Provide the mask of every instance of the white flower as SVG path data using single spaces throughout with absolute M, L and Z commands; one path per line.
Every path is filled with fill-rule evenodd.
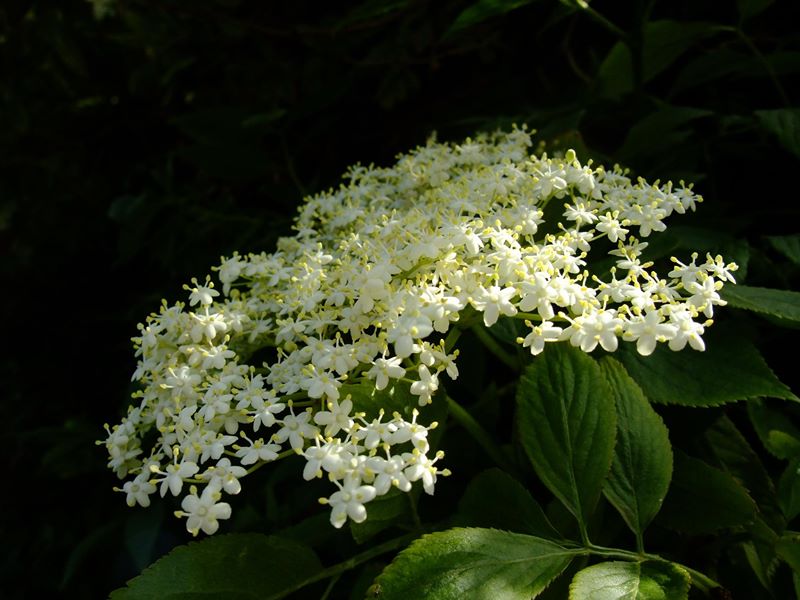
M 208 278 L 205 286 L 199 285 L 196 278 L 194 278 L 190 281 L 194 284 L 194 287 L 184 286 L 184 289 L 191 291 L 189 298 L 190 300 L 190 306 L 196 306 L 198 303 L 204 306 L 212 305 L 214 297 L 219 296 L 219 292 L 213 289 L 214 285 Z
M 709 276 L 702 277 L 702 283 L 695 281 L 686 286 L 687 291 L 693 295 L 687 300 L 691 304 L 704 312 L 705 316 L 711 318 L 713 315 L 713 305 L 727 305 L 726 301 L 722 300 L 718 292 L 722 287 L 722 282 L 715 281 L 713 277 Z
M 314 422 L 318 425 L 324 426 L 324 436 L 333 436 L 341 430 L 349 430 L 353 425 L 353 420 L 350 415 L 353 405 L 349 395 L 343 402 L 339 403 L 334 400 L 328 402 L 328 411 L 318 411 L 314 416 Z
M 141 506 L 146 507 L 150 505 L 150 500 L 149 495 L 155 492 L 156 488 L 149 480 L 149 474 L 143 471 L 132 480 L 125 483 L 120 491 L 126 493 L 126 503 L 130 508 L 138 504 Z
M 239 479 L 245 476 L 248 472 L 242 467 L 231 464 L 230 459 L 223 458 L 218 461 L 216 465 L 207 469 L 204 473 L 200 475 L 200 478 L 209 482 L 209 487 L 215 487 L 223 490 L 227 493 L 233 495 L 240 493 L 241 489 L 241 485 Z
M 159 481 L 161 482 L 160 490 L 160 495 L 164 497 L 168 489 L 173 496 L 178 496 L 182 490 L 184 479 L 192 477 L 198 472 L 199 468 L 195 462 L 186 460 L 179 463 L 177 461 L 177 452 L 175 455 L 175 462 L 167 465 L 164 472 L 160 471 L 155 466 L 151 468 L 152 471 L 163 476 Z
M 438 390 L 439 382 L 438 377 L 435 373 L 431 373 L 427 366 L 421 364 L 418 369 L 419 380 L 411 384 L 410 390 L 411 394 L 419 396 L 419 405 L 422 406 L 431 403 L 433 394 Z
M 549 321 L 543 321 L 538 325 L 534 325 L 529 321 L 525 321 L 526 325 L 531 328 L 531 332 L 524 338 L 520 338 L 516 341 L 524 347 L 530 347 L 531 354 L 535 356 L 543 351 L 546 342 L 551 342 L 559 340 L 563 330 Z
M 427 494 L 433 495 L 438 474 L 449 475 L 449 470 L 440 471 L 435 467 L 435 463 L 444 456 L 440 451 L 432 461 L 426 455 L 415 449 L 414 452 L 404 454 L 403 458 L 409 466 L 405 469 L 404 473 L 410 482 L 422 480 L 423 484 L 423 488 Z
M 156 489 L 180 496 L 199 471 L 208 485 L 200 498 L 194 490 L 186 497 L 190 531 L 217 530 L 216 518 L 207 517 L 217 506 L 226 519 L 230 508 L 219 502 L 219 492 L 239 493 L 245 468 L 231 465 L 229 455 L 249 466 L 280 459 L 284 445 L 305 456 L 304 479 L 326 476 L 342 488 L 330 498 L 334 525 L 366 517 L 364 503 L 394 487 L 404 491 L 419 479 L 430 494 L 441 472 L 428 457 L 430 424 L 404 419 L 399 412 L 367 420 L 347 391 L 357 385 L 379 402 L 393 392 L 393 400 L 413 395 L 420 406 L 434 401 L 443 371 L 452 379 L 459 377 L 459 337 L 480 312 L 484 327 L 494 326 L 501 317 L 527 319 L 528 333 L 516 341 L 536 356 L 550 343 L 568 340 L 588 353 L 598 347 L 614 352 L 620 338 L 636 342 L 639 353 L 650 354 L 660 342 L 675 350 L 704 350 L 703 335 L 715 306 L 725 304 L 720 295 L 722 283 L 732 283 L 736 266 L 710 254 L 701 265 L 695 252 L 688 265 L 677 261 L 662 279 L 646 256 L 647 244 L 630 235 L 633 230 L 643 237 L 664 229 L 667 217 L 693 209 L 702 199 L 689 188 L 634 181 L 620 167 L 583 166 L 570 149 L 562 157 L 530 156 L 530 133 L 520 127 L 506 133 L 481 134 L 461 145 L 431 141 L 386 167 L 356 166 L 349 170 L 341 186 L 306 199 L 298 212 L 292 236 L 280 238 L 274 251 L 224 257 L 217 268 L 221 295 L 208 277 L 186 286 L 188 301 L 163 305 L 145 318 L 133 340 L 136 362 L 133 378 L 139 385 L 131 411 L 105 438 L 109 466 L 121 478 L 134 474 L 122 487 L 129 504 L 147 505 Z M 555 198 L 565 207 L 563 222 L 544 223 L 544 207 Z M 617 246 L 607 252 L 616 267 L 605 282 L 592 270 L 608 262 L 604 252 L 608 242 Z M 413 452 L 397 451 L 398 445 L 412 445 Z
M 366 468 L 371 476 L 375 479 L 371 482 L 376 491 L 377 495 L 385 495 L 393 486 L 404 492 L 408 492 L 411 487 L 411 483 L 403 471 L 407 465 L 401 456 L 396 455 L 385 458 L 376 456 L 372 457 L 367 460 Z
M 276 460 L 281 447 L 277 444 L 267 443 L 261 438 L 252 441 L 245 437 L 250 444 L 249 446 L 237 448 L 236 455 L 240 460 L 242 465 L 250 465 L 260 461 L 269 462 Z
M 196 488 L 192 485 L 191 494 L 184 498 L 181 505 L 183 510 L 175 513 L 179 517 L 188 517 L 186 525 L 188 531 L 195 537 L 200 530 L 210 535 L 215 533 L 219 527 L 219 520 L 231 518 L 231 508 L 229 504 L 224 502 L 219 502 L 221 495 L 219 490 L 209 485 L 203 491 L 202 495 L 198 497 Z
M 332 525 L 337 528 L 342 528 L 348 517 L 356 523 L 360 523 L 366 520 L 367 514 L 365 504 L 376 497 L 376 489 L 370 485 L 362 485 L 358 478 L 348 477 L 341 485 L 336 482 L 340 489 L 327 499 L 321 499 L 321 501 L 330 505 L 332 509 L 330 519 Z
M 471 300 L 471 304 L 478 310 L 483 312 L 483 317 L 484 323 L 487 327 L 491 327 L 497 320 L 500 314 L 507 316 L 513 316 L 518 312 L 516 307 L 511 303 L 511 299 L 517 294 L 516 288 L 510 287 L 503 289 L 497 286 L 491 286 L 487 289 L 480 286 Z
M 282 420 L 282 426 L 280 430 L 274 434 L 273 439 L 277 443 L 282 444 L 288 440 L 292 448 L 296 451 L 301 451 L 304 445 L 304 439 L 312 439 L 316 436 L 318 432 L 317 428 L 310 424 L 311 415 L 311 411 L 304 411 L 298 415 L 292 414 L 284 416 Z
M 677 335 L 677 328 L 671 324 L 663 323 L 663 316 L 659 310 L 650 310 L 642 317 L 642 315 L 631 317 L 625 325 L 624 339 L 637 342 L 637 350 L 641 355 L 646 356 L 650 355 L 654 351 L 657 342 L 670 340 Z

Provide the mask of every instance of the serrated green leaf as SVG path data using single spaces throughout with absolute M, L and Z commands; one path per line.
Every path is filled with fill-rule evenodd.
M 569 600 L 687 600 L 690 584 L 690 577 L 687 571 L 675 563 L 650 561 L 644 562 L 615 562 L 602 562 L 584 569 L 576 574 L 570 587 Z
M 795 264 L 800 266 L 800 235 L 789 235 L 785 236 L 767 236 L 766 239 L 774 249 L 782 254 Z
M 700 460 L 688 456 L 676 451 L 672 483 L 658 518 L 657 522 L 669 528 L 694 534 L 712 533 L 721 529 L 744 525 L 754 521 L 756 509 L 756 504 L 741 485 L 728 474 Z
M 447 531 L 425 535 L 399 554 L 377 579 L 372 591 L 373 596 L 385 600 L 419 598 L 430 600 L 526 600 L 537 596 L 582 550 L 568 549 L 541 538 L 490 529 L 472 528 L 455 528 Z
M 705 436 L 713 453 L 722 465 L 723 469 L 733 476 L 747 491 L 757 504 L 761 515 L 768 526 L 780 532 L 786 525 L 778 501 L 776 488 L 760 459 L 742 434 L 727 416 L 722 416 L 706 432 Z
M 774 0 L 737 0 L 737 6 L 741 21 L 747 20 L 761 13 L 772 4 L 773 4 Z
M 458 513 L 458 520 L 469 526 L 486 527 L 530 534 L 549 539 L 558 539 L 562 537 L 549 521 L 540 506 L 526 489 L 515 479 L 500 469 L 493 468 L 481 473 L 473 479 L 459 502 Z
M 791 521 L 800 514 L 800 458 L 790 461 L 783 473 L 779 481 L 778 488 L 778 495 L 782 510 L 787 520 Z
M 540 479 L 565 505 L 581 524 L 585 524 L 597 501 L 611 465 L 616 431 L 616 413 L 611 390 L 598 364 L 585 353 L 567 344 L 555 344 L 535 359 L 522 376 L 517 391 L 517 405 L 520 440 Z
M 739 285 L 730 285 L 723 288 L 721 296 L 733 307 L 774 316 L 792 321 L 800 324 L 800 293 L 794 291 Z
M 630 377 L 620 363 L 612 358 L 606 357 L 599 364 L 611 387 L 617 411 L 617 437 L 611 469 L 603 489 L 607 498 L 617 509 L 633 532 L 640 535 L 659 510 L 668 490 L 672 473 L 672 451 L 667 429 L 659 415 L 655 412 L 640 388 Z
M 756 117 L 762 127 L 776 137 L 783 147 L 800 159 L 800 108 L 788 108 L 786 109 L 764 110 L 754 112 Z
M 290 590 L 294 585 L 319 572 L 323 568 L 311 548 L 281 538 L 256 534 L 230 534 L 217 536 L 176 548 L 111 595 L 112 600 L 159 600 L 219 597 L 242 599 L 263 599 Z
M 776 549 L 778 556 L 786 562 L 795 573 L 800 573 L 800 533 L 796 532 L 787 532 L 776 542 Z
M 666 149 L 685 139 L 688 125 L 692 120 L 712 115 L 712 111 L 697 108 L 668 105 L 647 115 L 631 127 L 622 145 L 616 153 L 623 164 L 642 156 L 663 155 Z
M 788 459 L 800 456 L 800 431 L 787 416 L 763 400 L 758 399 L 748 403 L 747 408 L 749 416 L 757 435 L 768 452 L 781 459 Z
M 711 334 L 706 336 L 706 351 L 698 352 L 688 349 L 675 353 L 661 344 L 651 356 L 644 357 L 638 354 L 632 345 L 625 344 L 620 347 L 617 356 L 631 376 L 643 390 L 647 398 L 653 402 L 698 407 L 716 406 L 724 403 L 765 396 L 790 400 L 798 400 L 788 387 L 778 380 L 755 347 L 747 340 Z
M 753 523 L 746 528 L 751 541 L 743 542 L 742 547 L 746 560 L 764 588 L 769 589 L 773 575 L 779 563 L 779 559 L 776 550 L 776 545 L 779 539 L 778 534 L 764 522 L 762 518 L 757 515 Z
M 646 82 L 652 79 L 669 66 L 697 42 L 715 32 L 713 25 L 707 23 L 666 20 L 648 21 L 644 26 L 642 55 L 643 67 L 642 80 Z M 629 47 L 622 42 L 617 42 L 609 52 L 600 67 L 597 76 L 598 84 L 603 94 L 610 96 L 618 96 L 632 90 L 634 85 L 633 66 Z
M 500 16 L 531 3 L 536 0 L 477 0 L 459 14 L 444 36 L 449 36 L 466 28 L 476 25 L 493 17 Z

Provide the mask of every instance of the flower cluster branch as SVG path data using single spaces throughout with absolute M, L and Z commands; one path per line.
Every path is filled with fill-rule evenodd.
M 368 503 L 395 488 L 407 492 L 417 480 L 431 495 L 442 469 L 427 437 L 436 424 L 419 422 L 419 411 L 367 413 L 351 390 L 366 386 L 378 401 L 391 389 L 402 389 L 421 408 L 435 400 L 443 378 L 458 378 L 457 352 L 447 341 L 449 333 L 468 326 L 467 311 L 491 328 L 501 317 L 516 318 L 526 325 L 517 342 L 536 356 L 550 343 L 567 342 L 589 353 L 598 346 L 615 352 L 620 340 L 635 343 L 639 354 L 649 355 L 660 342 L 677 352 L 687 346 L 702 352 L 704 331 L 736 266 L 711 255 L 674 263 L 664 278 L 643 257 L 647 237 L 666 228 L 666 218 L 692 210 L 701 199 L 690 187 L 633 180 L 625 170 L 580 163 L 572 150 L 560 157 L 530 156 L 531 137 L 523 127 L 507 132 L 481 135 L 457 145 L 434 141 L 403 156 L 390 168 L 353 166 L 340 187 L 306 199 L 295 222 L 295 235 L 280 239 L 276 252 L 227 256 L 215 270 L 222 293 L 209 278 L 186 285 L 188 298 L 149 316 L 134 341 L 138 363 L 133 379 L 142 385 L 124 421 L 108 430 L 109 465 L 122 480 L 128 504 L 148 506 L 152 494 L 183 496 L 180 512 L 191 534 L 215 532 L 232 511 L 222 497 L 241 492 L 240 480 L 260 466 L 294 453 L 305 457 L 304 479 L 328 478 L 333 493 L 320 501 L 330 506 L 333 526 L 366 519 Z M 275 358 L 262 364 L 248 364 L 256 349 L 271 348 Z M 590 271 L 590 262 L 614 265 L 600 272 Z

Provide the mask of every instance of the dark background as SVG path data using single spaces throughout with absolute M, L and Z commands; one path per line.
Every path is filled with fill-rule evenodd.
M 181 285 L 193 277 L 203 277 L 224 253 L 271 250 L 278 235 L 289 234 L 292 216 L 303 196 L 336 185 L 345 167 L 356 162 L 384 164 L 437 131 L 440 139 L 459 139 L 478 131 L 527 122 L 551 150 L 573 146 L 581 157 L 625 164 L 644 177 L 693 181 L 706 201 L 695 216 L 679 218 L 684 226 L 712 226 L 720 236 L 702 243 L 750 263 L 741 274 L 749 284 L 798 289 L 798 269 L 777 252 L 767 236 L 798 233 L 798 191 L 800 47 L 797 3 L 789 0 L 592 2 L 598 17 L 570 2 L 379 0 L 351 3 L 164 0 L 120 0 L 106 19 L 94 19 L 90 3 L 5 1 L 0 9 L 0 234 L 3 343 L 0 377 L 3 404 L 2 565 L 3 597 L 103 597 L 187 536 L 166 502 L 148 510 L 127 508 L 97 440 L 125 412 L 135 360 L 129 343 L 138 323 L 161 302 L 181 299 Z M 758 332 L 760 347 L 783 380 L 795 383 L 793 360 L 777 348 L 793 334 L 767 329 Z M 270 530 L 270 518 L 251 514 L 231 527 Z

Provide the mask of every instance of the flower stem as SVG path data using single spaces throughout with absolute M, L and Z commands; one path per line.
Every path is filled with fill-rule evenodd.
M 278 600 L 289 596 L 293 593 L 309 585 L 326 579 L 332 577 L 336 577 L 349 570 L 380 555 L 391 551 L 406 545 L 418 537 L 418 533 L 412 533 L 387 541 L 337 564 L 322 570 L 315 574 L 275 594 L 269 596 L 264 600 Z
M 505 454 L 495 443 L 488 433 L 474 418 L 468 411 L 449 396 L 446 396 L 449 412 L 455 419 L 476 441 L 486 452 L 493 461 L 501 468 L 509 474 L 516 475 L 518 471 Z
M 515 372 L 519 371 L 520 366 L 515 356 L 514 356 L 503 348 L 500 345 L 488 332 L 485 328 L 480 325 L 475 325 L 471 329 L 487 349 L 491 351 L 494 355 Z
M 683 569 L 689 573 L 691 577 L 691 584 L 703 592 L 707 594 L 713 589 L 722 587 L 719 583 L 702 573 L 685 565 L 664 558 L 658 555 L 641 552 L 633 552 L 616 548 L 609 548 L 591 544 L 586 547 L 590 553 L 599 556 L 611 558 L 620 558 L 640 562 L 644 560 L 648 560 L 671 563 Z

